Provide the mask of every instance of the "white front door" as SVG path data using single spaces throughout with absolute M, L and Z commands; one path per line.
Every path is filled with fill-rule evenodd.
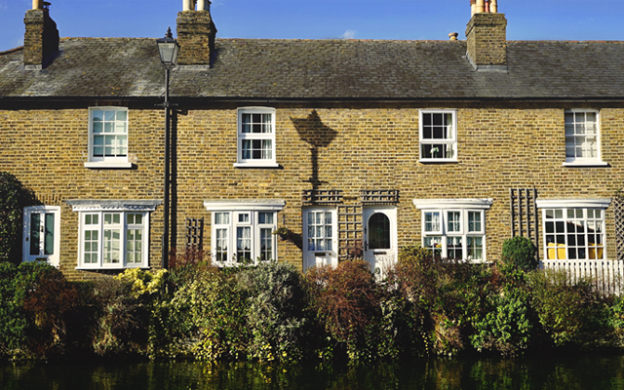
M 58 267 L 60 258 L 59 254 L 60 248 L 60 207 L 56 206 L 33 206 L 24 208 L 23 241 L 23 261 L 45 260 L 50 264 Z
M 365 207 L 363 211 L 364 233 L 364 260 L 368 262 L 372 271 L 381 276 L 385 275 L 389 267 L 395 263 L 398 255 L 397 251 L 396 208 L 393 206 L 376 206 L 374 207 Z
M 304 262 L 303 266 L 304 270 L 313 266 L 329 265 L 336 267 L 338 263 L 337 232 L 337 217 L 335 208 L 311 208 L 304 210 L 303 221 L 303 248 Z

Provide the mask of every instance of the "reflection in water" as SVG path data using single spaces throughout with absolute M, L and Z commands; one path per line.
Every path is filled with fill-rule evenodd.
M 165 362 L 98 364 L 80 364 L 6 363 L 0 367 L 0 389 L 7 390 L 53 389 L 108 390 L 188 390 L 221 389 L 225 390 L 256 389 L 326 389 L 344 390 L 382 389 L 497 389 L 595 389 L 606 390 L 624 389 L 624 356 L 607 357 L 585 356 L 583 357 L 503 360 L 437 359 L 395 363 L 380 363 L 363 366 L 323 365 L 274 365 L 251 363 L 215 364 L 192 362 Z

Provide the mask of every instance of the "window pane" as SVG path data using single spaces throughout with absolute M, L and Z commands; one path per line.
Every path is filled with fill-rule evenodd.
M 447 257 L 450 259 L 463 259 L 463 252 L 462 237 L 447 237 Z
M 273 224 L 273 221 L 274 215 L 272 212 L 268 213 L 262 212 L 260 213 L 259 214 L 259 223 L 262 224 Z
M 38 213 L 32 213 L 30 216 L 30 240 L 29 251 L 30 255 L 34 255 L 35 256 L 40 255 L 40 239 L 41 219 L 41 215 Z
M 273 260 L 273 237 L 271 229 L 260 229 L 260 246 L 261 244 L 260 253 L 260 258 L 262 261 Z
M 471 232 L 482 232 L 481 220 L 482 216 L 481 212 L 468 212 L 469 223 L 469 227 L 468 231 Z
M 377 213 L 370 217 L 368 224 L 368 233 L 369 249 L 390 249 L 390 222 L 388 217 L 382 213 Z
M 228 238 L 227 229 L 216 229 L 216 261 L 223 262 L 229 260 L 228 249 Z
M 251 227 L 237 227 L 237 261 L 240 263 L 247 263 L 252 261 L 251 254 Z
M 44 255 L 54 255 L 54 238 L 55 230 L 54 222 L 55 218 L 54 214 L 48 213 L 45 216 L 45 225 L 44 230 L 45 228 L 44 245 Z
M 425 218 L 425 231 L 428 232 L 436 232 L 441 230 L 440 225 L 441 224 L 440 217 L 440 213 L 438 212 L 426 212 L 425 214 L 424 212 Z
M 459 212 L 448 212 L 447 215 L 447 226 L 448 232 L 460 232 L 460 219 L 461 213 Z

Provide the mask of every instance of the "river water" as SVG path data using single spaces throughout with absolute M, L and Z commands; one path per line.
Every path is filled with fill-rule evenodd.
M 599 390 L 624 389 L 624 356 L 577 355 L 565 357 L 522 358 L 513 360 L 483 359 L 433 359 L 371 364 L 356 366 L 329 364 L 276 365 L 253 363 L 212 364 L 208 363 L 171 361 L 163 362 L 52 363 L 5 363 L 0 366 L 0 389 L 5 390 L 143 390 L 187 390 L 222 389 L 227 390 L 266 389 L 334 389 L 338 390 L 385 389 L 445 389 L 566 389 Z

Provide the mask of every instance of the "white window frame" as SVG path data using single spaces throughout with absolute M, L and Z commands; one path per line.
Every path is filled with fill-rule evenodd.
M 109 106 L 89 107 L 88 132 L 88 161 L 83 164 L 87 168 L 132 168 L 132 163 L 129 162 L 129 132 L 130 114 L 127 107 Z M 95 111 L 106 111 L 125 112 L 126 114 L 125 132 L 126 140 L 126 156 L 120 156 L 111 157 L 102 156 L 94 156 L 94 140 L 95 136 L 94 131 L 94 125 L 93 116 Z
M 589 260 L 594 260 L 598 261 L 608 259 L 607 246 L 606 221 L 606 211 L 611 203 L 611 198 L 598 198 L 596 199 L 537 199 L 536 202 L 538 208 L 542 209 L 542 228 L 544 261 L 573 261 L 577 260 L 584 261 Z M 602 250 L 602 258 L 598 258 L 596 250 L 594 253 L 596 258 L 590 259 L 590 249 L 587 228 L 584 233 L 585 258 L 567 259 L 568 255 L 568 250 L 572 247 L 580 249 L 581 245 L 571 245 L 569 242 L 569 236 L 573 234 L 567 232 L 568 210 L 582 210 L 583 216 L 581 220 L 585 221 L 586 225 L 589 220 L 596 221 L 596 218 L 588 218 L 588 210 L 601 210 L 602 216 L 601 220 Z M 559 232 L 547 233 L 547 223 L 550 221 L 555 222 L 563 222 L 564 231 L 560 233 Z M 548 247 L 548 235 L 562 235 L 564 239 L 562 248 L 556 243 L 552 246 Z M 561 210 L 561 218 L 547 218 L 547 214 L 548 210 Z M 549 259 L 549 249 L 554 250 L 550 253 L 554 254 L 554 259 Z M 559 259 L 560 250 L 563 250 L 565 258 Z M 576 216 L 570 220 L 580 220 Z
M 233 165 L 237 167 L 279 167 L 276 161 L 276 109 L 269 107 L 241 107 L 237 109 L 237 162 Z M 243 133 L 243 115 L 248 114 L 271 114 L 271 133 Z M 242 154 L 243 152 L 243 142 L 247 140 L 251 141 L 266 140 L 271 140 L 271 158 L 263 159 L 244 159 Z
M 78 235 L 78 256 L 76 269 L 93 270 L 139 268 L 149 268 L 150 213 L 162 202 L 157 200 L 137 200 L 121 201 L 99 200 L 68 200 L 67 202 L 78 215 L 79 220 Z M 105 225 L 105 214 L 120 214 L 120 220 L 116 227 L 121 229 L 119 247 L 119 263 L 104 263 L 104 232 L 109 225 Z M 128 262 L 126 248 L 129 230 L 142 230 L 141 262 Z M 86 239 L 85 234 L 87 230 L 98 231 L 96 252 L 98 257 L 96 263 L 85 263 L 85 247 Z M 141 224 L 128 224 L 127 214 L 140 214 L 142 219 Z M 86 225 L 86 215 L 97 215 L 97 224 Z
M 419 162 L 454 162 L 458 161 L 457 123 L 457 110 L 453 109 L 424 109 L 419 111 L 419 144 L 418 148 L 419 158 Z M 443 140 L 437 139 L 428 139 L 424 138 L 424 114 L 452 114 L 452 127 L 450 130 L 449 138 Z M 454 153 L 453 157 L 449 158 L 433 157 L 424 155 L 423 146 L 425 145 L 450 145 Z
M 304 263 L 303 265 L 304 271 L 309 268 L 316 265 L 330 265 L 334 267 L 338 266 L 338 250 L 337 246 L 338 234 L 337 208 L 333 207 L 311 207 L 303 210 L 303 245 Z M 324 248 L 323 250 L 309 250 L 309 229 L 308 214 L 310 213 L 330 213 L 332 219 L 330 224 L 325 223 L 321 226 L 330 226 L 332 230 L 332 237 L 330 238 L 326 237 L 326 231 L 324 234 L 323 240 L 331 240 L 331 249 Z
M 422 244 L 424 248 L 426 240 L 430 237 L 440 237 L 440 247 L 434 251 L 443 258 L 447 258 L 449 250 L 448 243 L 448 238 L 460 238 L 462 246 L 462 260 L 478 263 L 487 262 L 487 240 L 485 224 L 485 211 L 491 207 L 493 199 L 414 199 L 414 204 L 421 212 L 421 228 Z M 478 237 L 482 238 L 482 254 L 481 259 L 473 259 L 469 252 L 468 242 L 470 237 Z M 427 231 L 425 224 L 425 216 L 429 213 L 437 213 L 440 217 L 440 230 Z M 448 226 L 449 219 L 448 216 L 450 212 L 460 213 L 460 221 L 459 231 L 449 231 Z M 470 231 L 469 226 L 469 213 L 479 213 L 481 220 L 481 229 L 477 231 Z
M 608 163 L 602 161 L 601 146 L 601 124 L 600 111 L 591 109 L 569 109 L 564 111 L 564 125 L 565 151 L 565 161 L 562 165 L 571 167 L 578 166 L 608 166 Z M 565 115 L 569 113 L 576 114 L 582 113 L 586 114 L 591 113 L 595 114 L 596 118 L 596 150 L 595 148 L 596 157 L 567 157 L 568 137 L 565 127 Z
M 59 268 L 60 262 L 60 241 L 61 233 L 60 229 L 61 225 L 61 208 L 58 206 L 30 206 L 23 209 L 23 261 L 25 262 L 43 259 L 51 265 Z M 53 253 L 47 255 L 41 252 L 36 255 L 30 255 L 31 227 L 31 215 L 38 214 L 44 216 L 47 214 L 54 214 L 54 220 Z M 44 229 L 44 218 L 40 218 L 40 229 Z M 40 247 L 45 244 L 45 240 L 40 240 Z
M 270 259 L 265 260 L 277 261 L 277 237 L 271 233 L 277 229 L 278 213 L 285 207 L 285 202 L 281 200 L 267 200 L 265 201 L 205 201 L 204 205 L 207 211 L 211 211 L 211 256 L 213 264 L 220 267 L 231 267 L 245 265 L 247 263 L 238 261 L 238 250 L 237 246 L 238 228 L 249 227 L 251 237 L 250 260 L 249 264 L 257 264 L 262 255 L 262 229 L 269 230 L 272 255 Z M 227 235 L 226 244 L 227 248 L 226 261 L 217 259 L 217 233 L 218 229 L 226 229 Z M 215 219 L 218 212 L 228 216 L 230 222 L 217 224 Z M 260 213 L 267 213 L 272 215 L 272 223 L 260 223 Z M 240 221 L 238 217 L 245 214 L 250 215 L 248 219 Z

